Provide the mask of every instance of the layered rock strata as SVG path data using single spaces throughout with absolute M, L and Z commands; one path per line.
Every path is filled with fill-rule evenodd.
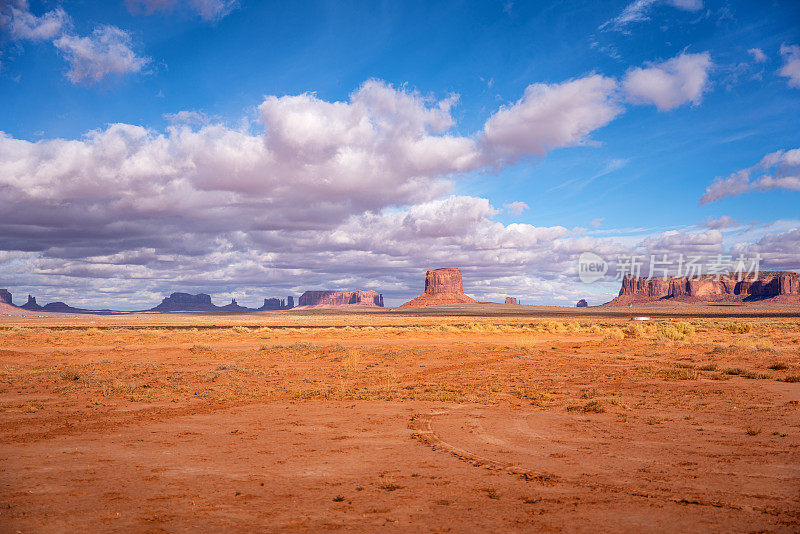
M 461 271 L 457 268 L 443 268 L 439 269 L 426 271 L 425 288 L 424 293 L 408 302 L 404 303 L 401 307 L 422 307 L 447 304 L 468 303 L 473 303 L 477 302 L 463 292 L 463 284 Z

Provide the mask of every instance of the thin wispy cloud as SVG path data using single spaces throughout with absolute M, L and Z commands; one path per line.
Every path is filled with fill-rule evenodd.
M 196 14 L 206 21 L 213 21 L 222 19 L 240 6 L 238 0 L 125 0 L 126 7 L 133 13 L 140 13 L 151 14 L 157 12 L 164 12 L 168 13 L 183 10 L 187 10 Z
M 659 5 L 665 5 L 686 11 L 699 11 L 703 6 L 702 0 L 636 0 L 625 7 L 623 11 L 617 16 L 607 21 L 598 28 L 604 30 L 610 30 L 625 31 L 628 26 L 634 23 L 650 20 L 650 13 L 653 8 Z
M 780 53 L 783 60 L 783 64 L 779 72 L 780 76 L 787 78 L 787 82 L 790 87 L 800 88 L 800 45 L 787 45 L 783 44 L 780 49 Z

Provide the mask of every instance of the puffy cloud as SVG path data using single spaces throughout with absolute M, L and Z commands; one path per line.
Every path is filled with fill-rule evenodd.
M 708 81 L 708 72 L 712 65 L 710 55 L 706 52 L 695 54 L 682 54 L 661 63 L 653 63 L 644 68 L 637 68 L 629 70 L 626 74 L 622 86 L 630 101 L 639 104 L 655 104 L 660 111 L 670 110 L 688 102 L 699 105 L 703 92 L 707 89 Z
M 697 11 L 703 7 L 702 0 L 636 0 L 625 7 L 621 14 L 606 22 L 600 26 L 600 29 L 611 29 L 619 31 L 625 31 L 626 26 L 632 23 L 649 20 L 649 12 L 655 6 L 659 4 L 668 5 L 684 11 Z
M 524 96 L 512 105 L 503 107 L 489 118 L 483 128 L 484 145 L 500 159 L 514 160 L 527 155 L 542 156 L 554 148 L 584 144 L 590 133 L 612 121 L 623 110 L 616 102 L 615 93 L 617 86 L 616 80 L 599 75 L 592 75 L 558 84 L 532 84 L 525 89 Z
M 754 242 L 734 244 L 731 248 L 731 253 L 737 256 L 741 254 L 747 257 L 761 256 L 761 269 L 797 270 L 800 260 L 800 226 L 796 226 L 784 232 L 769 233 L 764 235 Z
M 748 52 L 753 58 L 754 62 L 760 63 L 767 62 L 768 58 L 761 48 L 753 48 L 748 50 Z
M 527 203 L 519 201 L 515 201 L 504 205 L 507 212 L 511 215 L 519 215 L 530 208 L 530 207 Z
M 788 45 L 782 45 L 780 49 L 780 53 L 783 58 L 784 63 L 778 74 L 789 79 L 787 82 L 790 87 L 800 88 L 800 46 L 796 45 L 786 46 Z
M 756 190 L 761 191 L 766 191 L 774 189 L 783 189 L 795 191 L 800 191 L 800 148 L 790 150 L 781 150 L 768 154 L 755 166 L 735 172 L 724 178 L 718 177 L 707 188 L 700 200 L 701 205 L 719 200 L 726 197 L 735 196 Z
M 94 83 L 109 75 L 117 75 L 140 72 L 150 62 L 149 58 L 137 56 L 131 48 L 131 39 L 128 33 L 114 26 L 105 25 L 96 28 L 90 36 L 82 37 L 66 34 L 53 41 L 54 45 L 63 53 L 69 65 L 69 69 L 66 73 L 67 78 L 74 84 L 83 82 Z
M 69 69 L 64 74 L 73 83 L 95 83 L 107 76 L 139 72 L 150 62 L 150 58 L 137 56 L 131 48 L 131 38 L 128 33 L 114 26 L 107 25 L 96 27 L 91 35 L 83 37 L 68 32 L 72 22 L 65 11 L 59 7 L 38 17 L 30 12 L 27 0 L 0 0 L 0 28 L 14 40 L 50 41 L 62 54 L 69 64 Z
M 13 0 L 0 3 L 0 28 L 7 32 L 12 40 L 24 40 L 39 41 L 50 40 L 60 34 L 70 23 L 70 19 L 64 10 L 59 7 L 37 17 L 30 12 L 27 0 Z
M 648 237 L 640 243 L 640 247 L 645 249 L 650 254 L 665 255 L 675 255 L 679 254 L 690 255 L 713 255 L 723 251 L 723 234 L 717 229 L 709 229 L 704 231 L 682 232 L 675 230 L 667 231 L 655 236 Z
M 724 215 L 718 218 L 708 217 L 701 225 L 711 229 L 722 229 L 737 226 L 738 222 L 730 216 Z
M 160 11 L 171 11 L 177 8 L 182 7 L 190 9 L 198 14 L 202 18 L 206 20 L 218 20 L 226 16 L 240 5 L 237 0 L 190 0 L 187 2 L 181 2 L 178 0 L 126 0 L 126 4 L 130 12 L 143 11 L 148 14 Z

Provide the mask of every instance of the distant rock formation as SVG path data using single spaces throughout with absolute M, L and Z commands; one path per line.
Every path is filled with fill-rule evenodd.
M 13 305 L 12 298 L 12 294 L 6 289 L 0 289 L 0 303 L 9 304 L 9 305 Z
M 401 307 L 422 307 L 446 304 L 463 303 L 473 303 L 478 302 L 464 294 L 463 289 L 462 274 L 458 268 L 443 268 L 439 269 L 426 271 L 425 289 L 424 293 L 412 300 L 402 305 Z
M 588 307 L 588 303 L 585 299 L 581 299 L 576 303 L 576 307 Z
M 201 293 L 195 295 L 186 293 L 176 292 L 163 299 L 162 303 L 148 311 L 163 312 L 186 311 L 217 311 L 218 307 L 212 304 L 210 295 Z
M 519 305 L 520 304 L 517 298 L 513 297 L 506 297 L 505 300 L 505 304 L 515 305 Z
M 217 311 L 226 312 L 240 312 L 253 311 L 249 308 L 238 305 L 235 299 L 232 299 L 231 303 L 225 306 L 217 307 Z
M 298 307 L 337 307 L 360 306 L 383 307 L 383 296 L 375 291 L 351 290 L 353 291 L 339 290 L 328 290 L 326 291 L 307 291 L 300 296 L 298 303 Z
M 623 279 L 619 295 L 607 304 L 627 304 L 671 300 L 687 302 L 699 302 L 725 300 L 742 301 L 751 301 L 768 299 L 791 302 L 800 302 L 800 274 L 786 271 L 766 271 L 759 273 L 757 280 L 752 274 L 741 279 L 735 274 L 717 277 L 707 275 L 699 278 L 673 277 L 644 278 L 628 275 Z
M 294 308 L 294 300 L 292 296 L 288 296 L 286 301 L 275 298 L 264 299 L 264 303 L 262 307 L 258 308 L 258 311 L 282 310 L 286 310 Z
M 28 299 L 26 303 L 20 307 L 23 309 L 31 311 L 42 311 L 43 307 L 36 302 L 36 298 L 28 294 Z
M 91 314 L 103 314 L 118 313 L 108 309 L 96 310 L 82 309 L 73 307 L 63 302 L 57 301 L 42 306 L 40 311 L 62 313 Z

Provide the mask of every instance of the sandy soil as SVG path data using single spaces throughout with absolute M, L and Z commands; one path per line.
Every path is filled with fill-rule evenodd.
M 770 310 L 767 317 L 686 319 L 694 310 L 685 307 L 672 316 L 633 326 L 624 317 L 588 311 L 552 319 L 509 311 L 500 307 L 476 314 L 474 308 L 412 314 L 349 312 L 93 317 L 6 317 L 0 321 L 0 532 L 135 531 L 369 530 L 380 527 L 406 531 L 548 530 L 798 532 L 800 526 L 800 326 L 790 310 Z

